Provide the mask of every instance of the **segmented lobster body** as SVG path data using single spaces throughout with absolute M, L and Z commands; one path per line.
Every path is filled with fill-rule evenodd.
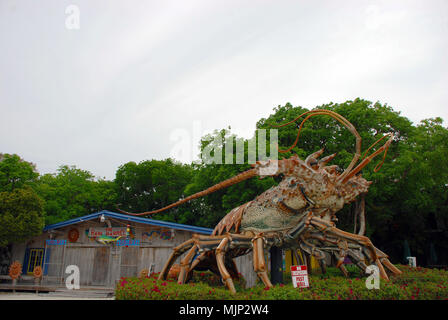
M 335 155 L 322 159 L 320 167 L 309 165 L 322 153 L 322 149 L 309 157 L 304 161 L 296 157 L 280 161 L 278 165 L 281 171 L 282 162 L 292 162 L 297 166 L 283 171 L 284 177 L 280 183 L 264 192 L 255 199 L 233 209 L 217 224 L 212 233 L 213 236 L 229 234 L 267 234 L 274 235 L 279 239 L 284 239 L 286 234 L 299 224 L 305 217 L 316 216 L 334 225 L 337 220 L 336 213 L 346 204 L 355 200 L 357 195 L 367 192 L 370 183 L 359 175 L 352 178 L 351 183 L 340 186 L 335 182 L 338 175 L 337 166 L 326 167 L 321 165 L 332 159 Z M 228 250 L 227 255 L 232 258 L 247 254 L 248 248 L 237 247 Z M 208 253 L 207 263 L 212 265 L 215 259 L 214 251 Z M 237 274 L 237 270 L 229 265 L 229 269 L 233 275 Z M 293 248 L 301 246 L 296 241 L 289 244 Z M 283 247 L 288 248 L 287 244 L 283 242 Z M 310 239 L 311 243 L 316 242 Z
M 286 233 L 296 226 L 302 220 L 305 215 L 315 216 L 330 223 L 337 221 L 336 214 L 346 204 L 354 201 L 359 194 L 366 193 L 371 182 L 367 181 L 360 175 L 353 176 L 348 184 L 338 184 L 336 179 L 340 176 L 337 166 L 325 166 L 326 163 L 333 159 L 334 155 L 324 158 L 318 163 L 316 159 L 324 150 L 320 150 L 310 156 L 304 161 L 296 157 L 277 161 L 277 163 L 269 162 L 264 165 L 269 166 L 275 164 L 278 168 L 273 175 L 283 174 L 284 176 L 281 182 L 261 194 L 255 199 L 233 209 L 220 221 L 213 231 L 212 235 L 221 235 L 227 233 L 243 233 L 252 232 L 257 233 L 276 232 L 280 235 Z

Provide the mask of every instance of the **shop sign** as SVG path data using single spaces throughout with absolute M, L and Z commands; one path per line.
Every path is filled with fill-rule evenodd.
M 126 227 L 121 227 L 103 228 L 91 227 L 90 229 L 89 227 L 89 232 L 88 236 L 91 237 L 99 237 L 103 236 L 114 237 L 126 237 Z
M 67 244 L 67 240 L 60 239 L 58 240 L 46 240 L 46 244 L 47 246 L 50 245 L 65 245 Z
M 132 246 L 139 246 L 140 244 L 140 240 L 135 240 L 125 239 L 121 240 L 121 239 L 117 241 L 118 246 L 127 246 L 125 247 Z

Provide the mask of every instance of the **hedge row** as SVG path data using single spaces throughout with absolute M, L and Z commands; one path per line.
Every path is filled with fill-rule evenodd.
M 173 279 L 162 281 L 157 280 L 158 273 L 146 278 L 121 278 L 116 287 L 115 296 L 117 300 L 251 300 L 381 300 L 438 300 L 443 299 L 448 300 L 448 272 L 443 270 L 420 268 L 411 268 L 407 266 L 398 265 L 397 267 L 403 271 L 402 275 L 390 277 L 390 281 L 381 281 L 379 290 L 366 288 L 366 279 L 354 270 L 347 279 L 340 274 L 338 270 L 330 269 L 326 274 L 310 275 L 310 288 L 294 288 L 290 277 L 286 276 L 286 284 L 277 285 L 272 288 L 266 288 L 260 284 L 252 288 L 244 289 L 244 282 L 236 282 L 237 293 L 233 296 L 222 284 L 218 277 L 208 272 L 204 273 L 195 272 L 194 278 L 188 284 L 180 285 Z

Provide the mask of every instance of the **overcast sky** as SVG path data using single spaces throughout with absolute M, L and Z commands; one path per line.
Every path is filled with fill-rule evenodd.
M 184 133 L 183 142 L 190 145 L 190 154 L 179 155 L 181 161 L 192 161 L 191 154 L 197 154 L 198 139 L 204 133 L 231 126 L 233 132 L 248 138 L 255 128 L 256 121 L 271 114 L 273 108 L 288 102 L 308 108 L 331 102 L 343 102 L 357 97 L 388 104 L 415 123 L 426 118 L 439 116 L 448 121 L 448 0 L 410 1 L 259 1 L 181 0 L 177 1 L 47 0 L 0 0 L 0 153 L 18 153 L 25 160 L 35 163 L 40 173 L 54 173 L 61 164 L 75 165 L 98 176 L 113 180 L 117 167 L 127 162 L 170 157 L 179 141 L 179 133 Z M 77 17 L 70 4 L 79 10 L 79 29 L 72 29 Z

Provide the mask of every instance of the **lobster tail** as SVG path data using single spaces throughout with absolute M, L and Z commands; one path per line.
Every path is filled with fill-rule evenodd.
M 119 212 L 130 215 L 137 216 L 149 215 L 159 213 L 172 208 L 180 205 L 191 200 L 205 196 L 209 194 L 238 183 L 253 177 L 257 175 L 257 169 L 254 168 L 241 173 L 233 177 L 223 181 L 207 189 L 194 194 L 184 199 L 178 201 L 160 209 L 139 213 L 132 213 L 124 211 L 118 208 L 117 209 Z

